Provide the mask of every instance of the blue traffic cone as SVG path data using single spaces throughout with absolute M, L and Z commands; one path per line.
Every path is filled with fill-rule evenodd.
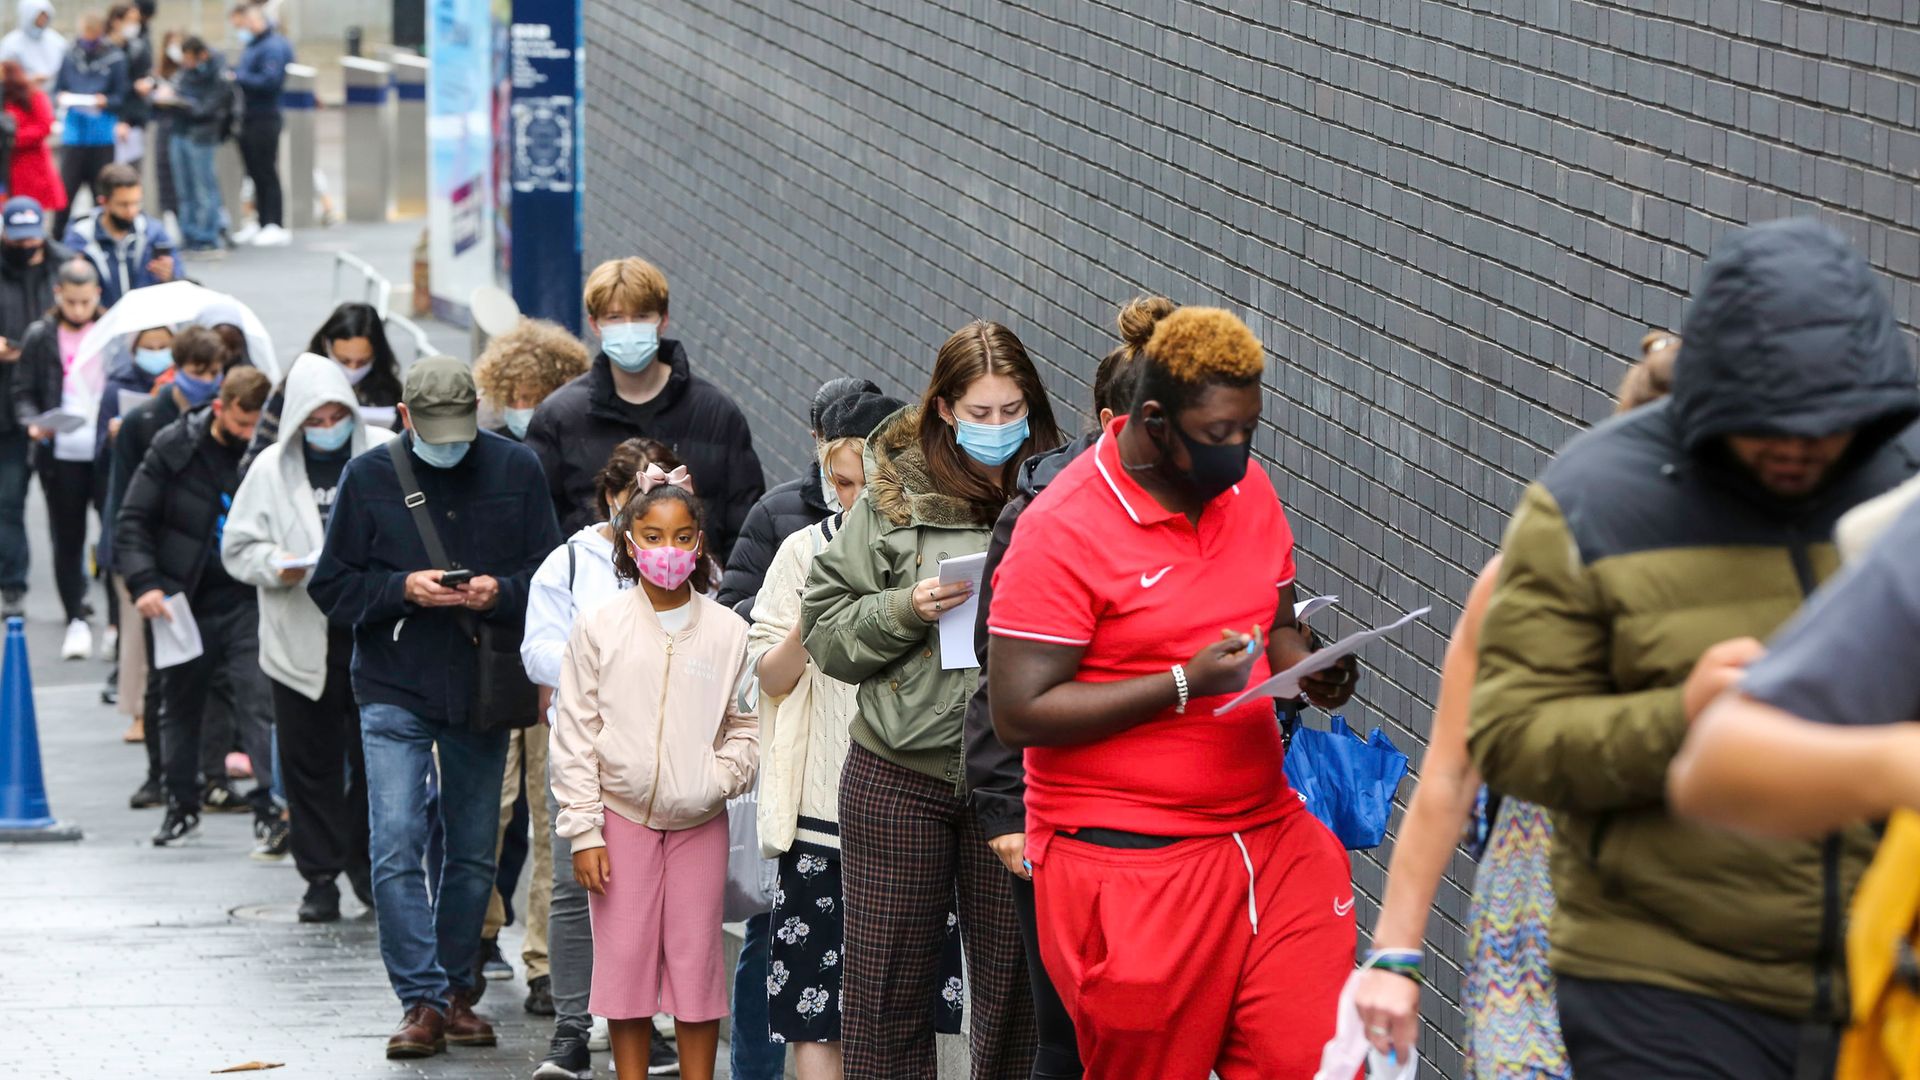
M 32 686 L 23 618 L 8 617 L 3 668 L 0 672 L 0 842 L 64 841 L 81 839 L 81 830 L 76 826 L 59 822 L 50 814 L 39 751 Z

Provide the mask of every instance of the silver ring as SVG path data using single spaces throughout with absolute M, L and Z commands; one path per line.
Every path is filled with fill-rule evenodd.
M 933 604 L 933 609 L 937 612 L 942 611 L 942 602 L 936 599 Z

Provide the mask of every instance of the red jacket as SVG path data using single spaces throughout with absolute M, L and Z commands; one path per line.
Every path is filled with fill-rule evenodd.
M 64 187 L 59 178 L 47 140 L 53 124 L 53 112 L 46 94 L 33 88 L 26 108 L 8 101 L 5 107 L 17 124 L 16 140 L 8 186 L 9 196 L 25 195 L 36 199 L 49 213 L 64 210 L 68 204 Z

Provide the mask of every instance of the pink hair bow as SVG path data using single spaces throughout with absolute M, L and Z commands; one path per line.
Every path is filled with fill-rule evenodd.
M 663 471 L 657 463 L 650 462 L 637 478 L 638 489 L 643 495 L 654 488 L 663 485 L 686 487 L 689 477 L 687 469 L 683 466 L 677 466 L 670 472 Z

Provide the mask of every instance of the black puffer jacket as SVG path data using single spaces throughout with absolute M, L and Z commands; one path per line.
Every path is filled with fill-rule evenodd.
M 650 437 L 669 446 L 689 470 L 706 512 L 711 554 L 724 564 L 752 506 L 766 489 L 745 416 L 727 393 L 693 373 L 685 350 L 678 341 L 662 340 L 656 362 L 670 367 L 671 375 L 658 397 L 640 406 L 627 403 L 616 395 L 609 361 L 603 353 L 596 356 L 589 371 L 561 387 L 538 406 L 524 443 L 538 455 L 564 536 L 594 522 L 594 480 L 618 444 L 632 437 Z
M 11 390 L 13 402 L 13 411 L 17 417 L 31 417 L 62 405 L 64 373 L 58 345 L 58 319 L 43 318 L 31 323 L 18 343 L 22 353 L 17 361 L 7 366 L 13 369 Z
M 1096 445 L 1100 432 L 1090 432 L 1062 447 L 1022 462 L 1017 481 L 1017 495 L 1005 505 L 993 528 L 983 569 L 976 629 L 976 654 L 981 660 L 979 685 L 969 702 L 964 719 L 964 740 L 969 797 L 986 838 L 1025 832 L 1024 798 L 1025 788 L 1023 753 L 1004 746 L 995 733 L 988 701 L 987 678 L 990 639 L 987 630 L 987 615 L 992 599 L 992 578 L 1009 545 L 1018 518 L 1035 497 L 1076 458 Z
M 115 570 L 126 578 L 130 595 L 137 597 L 152 589 L 193 594 L 209 557 L 217 557 L 216 523 L 224 512 L 222 497 L 230 498 L 238 486 L 237 464 L 231 476 L 216 476 L 198 451 L 202 440 L 211 438 L 212 409 L 202 409 L 173 422 L 157 434 L 122 498 L 115 528 Z
M 0 269 L 0 337 L 5 339 L 9 347 L 21 348 L 29 327 L 53 306 L 53 282 L 60 264 L 73 257 L 73 251 L 49 240 L 45 257 L 40 264 L 16 270 Z M 17 388 L 24 385 L 23 364 L 26 359 L 24 355 L 14 362 L 0 362 L 0 405 L 0 435 L 19 428 L 16 406 Z
M 776 485 L 751 507 L 727 560 L 717 600 L 751 621 L 751 612 L 771 561 L 785 538 L 830 516 L 821 485 L 820 465 L 815 461 L 803 477 Z

